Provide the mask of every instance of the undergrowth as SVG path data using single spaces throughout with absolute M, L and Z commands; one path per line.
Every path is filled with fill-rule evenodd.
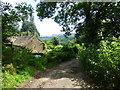
M 116 90 L 120 89 L 120 82 L 119 84 L 120 78 L 120 40 L 116 40 L 118 39 L 111 41 L 113 42 L 103 40 L 99 45 L 99 48 L 92 47 L 80 49 L 79 52 L 78 57 L 82 64 L 84 68 L 84 69 L 88 70 L 91 74 L 92 77 L 96 79 L 95 80 L 101 84 L 104 89 L 116 89 Z
M 62 47 L 57 46 L 55 47 L 50 51 L 46 54 L 43 55 L 39 57 L 35 57 L 31 52 L 31 51 L 24 48 L 18 48 L 18 47 L 13 49 L 13 48 L 5 46 L 6 45 L 3 45 L 3 49 L 2 53 L 3 51 L 2 57 L 3 61 L 2 62 L 3 66 L 2 64 L 2 79 L 3 77 L 2 83 L 3 83 L 1 87 L 4 88 L 16 88 L 20 86 L 21 84 L 22 83 L 27 79 L 31 78 L 36 70 L 43 70 L 49 67 L 51 67 L 55 65 L 64 61 L 70 60 L 70 58 L 74 58 L 75 56 L 75 47 L 71 46 L 65 45 Z

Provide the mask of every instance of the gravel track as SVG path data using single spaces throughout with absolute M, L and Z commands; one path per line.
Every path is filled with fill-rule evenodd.
M 98 88 L 95 84 L 93 80 L 90 77 L 89 79 L 88 73 L 83 70 L 78 59 L 72 59 L 72 60 L 64 62 L 53 67 L 45 70 L 43 71 L 36 71 L 35 75 L 30 79 L 23 83 L 20 88 L 75 88 L 86 89 L 84 90 L 88 89 L 93 90 L 97 88 Z

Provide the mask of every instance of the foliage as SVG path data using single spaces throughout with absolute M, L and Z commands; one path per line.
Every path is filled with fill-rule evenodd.
M 52 41 L 53 40 L 47 40 L 45 41 L 46 47 L 46 51 L 48 52 L 52 50 L 53 48 L 54 50 L 54 47 Z
M 34 9 L 33 8 L 30 3 L 28 6 L 26 2 L 21 2 L 23 3 L 17 3 L 17 5 L 15 7 L 17 11 L 18 14 L 23 22 L 27 20 L 29 19 L 27 18 L 32 18 L 33 17 L 32 14 Z
M 3 86 L 1 87 L 6 88 L 15 88 L 19 86 L 22 82 L 29 78 L 33 76 L 34 71 L 39 70 L 43 70 L 47 68 L 55 65 L 61 62 L 65 61 L 70 60 L 70 59 L 75 57 L 74 47 L 72 46 L 66 45 L 62 46 L 62 47 L 58 45 L 58 46 L 55 47 L 50 51 L 46 54 L 39 56 L 41 57 L 35 57 L 32 53 L 31 55 L 31 51 L 21 47 L 15 47 L 13 48 L 3 45 L 3 52 L 2 57 L 3 61 L 2 65 L 3 64 L 2 68 L 3 74 L 2 72 L 3 82 Z
M 82 39 L 87 47 L 91 46 L 92 44 L 97 45 L 101 40 L 104 36 L 104 40 L 107 37 L 111 37 L 113 36 L 118 38 L 120 35 L 120 26 L 119 22 L 120 22 L 119 16 L 120 18 L 120 13 L 116 13 L 119 11 L 120 2 L 84 2 L 41 2 L 37 4 L 37 9 L 38 15 L 40 19 L 41 20 L 47 17 L 48 18 L 52 17 L 57 23 L 62 26 L 64 32 L 68 35 L 74 30 L 76 31 L 76 35 L 75 35 L 78 40 L 83 34 L 84 36 Z M 83 20 L 83 22 L 79 21 L 82 20 Z
M 92 76 L 93 77 L 105 87 L 103 88 L 110 89 L 120 89 L 120 87 L 118 86 L 120 86 L 119 82 L 120 78 L 120 70 L 119 72 L 120 68 L 120 40 L 113 40 L 112 42 L 108 41 L 104 41 L 104 40 L 99 44 L 100 46 L 100 48 L 98 49 L 90 47 L 92 48 L 86 48 L 80 49 L 78 56 L 84 68 L 90 72 Z
M 52 51 L 50 51 L 46 54 L 40 57 L 38 57 L 38 61 L 35 63 L 35 67 L 36 65 L 38 68 L 38 65 L 41 69 L 40 65 L 44 66 L 41 68 L 44 69 L 46 68 L 54 65 L 64 61 L 70 60 L 70 59 L 75 57 L 74 47 L 65 45 L 66 46 L 60 47 L 62 46 L 57 46 L 54 48 L 50 50 Z
M 3 53 L 7 53 L 2 55 L 4 55 L 2 59 L 3 59 L 3 64 L 2 62 L 3 66 L 2 68 L 3 74 L 2 72 L 3 84 L 3 88 L 15 88 L 19 86 L 22 82 L 31 77 L 32 77 L 33 74 L 36 69 L 38 69 L 38 68 L 36 67 L 40 67 L 39 69 L 42 68 L 42 65 L 39 64 L 39 63 L 40 63 L 37 58 L 36 58 L 31 54 L 30 54 L 29 50 L 24 49 L 20 48 L 19 49 L 15 49 L 13 53 L 12 49 L 10 47 L 4 48 L 3 49 Z M 38 64 L 40 65 L 38 66 Z M 33 67 L 34 65 L 35 67 Z
M 65 37 L 66 36 L 59 38 L 60 45 L 69 44 L 73 44 L 74 46 L 75 40 L 73 35 L 70 36 L 68 37 L 69 36 Z
M 17 31 L 19 26 L 18 23 L 19 22 L 30 16 L 32 16 L 33 11 L 31 10 L 33 10 L 31 6 L 32 5 L 27 5 L 26 3 L 22 3 L 15 6 L 15 8 L 12 7 L 12 5 L 6 2 L 7 3 L 3 2 L 1 4 L 2 11 L 1 16 L 2 14 L 2 37 L 3 35 L 2 40 L 4 42 L 8 42 L 7 39 L 7 37 L 9 37 L 17 34 L 19 31 Z
M 59 45 L 63 45 L 68 43 L 69 42 L 74 44 L 75 43 L 74 34 L 73 34 L 70 36 L 65 37 L 64 34 L 59 34 L 57 36 L 57 34 L 50 36 L 44 36 L 40 37 L 42 41 L 43 39 L 44 41 L 48 46 L 53 44 L 48 43 L 50 42 L 53 43 L 51 42 L 54 37 L 58 37 L 59 39 Z
M 1 5 L 2 3 L 2 11 L 3 11 L 1 15 L 2 15 L 2 37 L 3 35 L 2 40 L 3 41 L 5 42 L 6 41 L 6 37 L 10 36 L 14 34 L 16 33 L 14 33 L 17 27 L 17 26 L 16 22 L 19 21 L 20 21 L 19 15 L 18 17 L 16 12 L 9 3 L 3 3 L 2 1 Z
M 3 73 L 2 74 L 2 79 L 3 77 L 2 84 L 3 82 L 2 88 L 15 88 L 19 87 L 20 84 L 26 80 L 27 79 L 32 77 L 30 76 L 32 76 L 35 69 L 31 67 L 26 67 L 24 71 L 22 71 L 18 74 L 16 73 L 12 74 L 6 71 Z M 8 63 L 8 65 L 9 65 L 9 64 Z M 4 67 L 3 66 L 3 68 L 4 68 Z
M 35 32 L 37 30 L 35 24 L 33 22 L 25 21 L 23 24 L 21 31 L 25 31 L 24 32 L 29 30 L 31 32 Z
M 15 88 L 19 86 L 22 82 L 31 77 L 34 71 L 36 70 L 35 67 L 33 69 L 32 64 L 33 62 L 35 57 L 31 54 L 29 50 L 23 48 L 17 47 L 14 49 L 10 47 L 3 45 L 2 50 L 2 70 L 3 86 L 1 87 L 6 88 Z
M 31 67 L 31 70 L 31 71 L 26 67 L 29 67 L 31 62 L 29 62 L 33 59 L 33 55 L 29 53 L 31 52 L 30 51 L 22 48 L 15 48 L 14 50 L 12 46 L 12 49 L 9 45 L 9 47 L 3 44 L 9 43 L 7 42 L 10 42 L 6 39 L 11 36 L 18 35 L 19 33 L 18 29 L 19 25 L 17 24 L 21 21 L 25 21 L 23 20 L 27 18 L 30 16 L 32 16 L 32 10 L 33 10 L 31 6 L 26 4 L 27 3 L 22 3 L 15 6 L 15 8 L 10 4 L 6 2 L 5 4 L 5 2 L 1 2 L 2 14 L 1 12 L 2 18 L 2 43 L 3 41 L 2 48 L 2 66 L 3 64 L 2 68 L 3 74 L 2 72 L 3 82 L 3 86 L 1 87 L 8 88 L 14 88 L 18 86 L 18 84 L 19 84 L 30 76 L 30 73 L 27 73 L 30 71 L 30 72 L 34 71 L 34 69 L 33 71 Z M 21 74 L 20 74 L 21 72 L 26 72 Z
M 5 47 L 5 45 L 2 45 L 2 64 L 6 64 L 11 62 L 12 54 L 12 49 L 9 47 Z
M 36 15 L 41 16 L 40 19 L 41 20 L 45 17 L 49 17 L 49 18 L 53 16 L 53 12 L 55 15 L 56 2 L 55 3 L 49 2 L 40 2 L 37 6 L 37 10 L 35 10 L 39 13 Z M 47 11 L 49 12 L 44 12 Z
M 22 32 L 27 32 L 28 31 L 32 33 L 34 36 L 35 31 L 39 37 L 40 36 L 39 32 L 38 32 L 36 27 L 34 23 L 34 22 L 25 21 L 25 23 L 24 21 L 21 29 Z
M 8 64 L 13 63 L 15 66 L 28 65 L 29 62 L 32 58 L 33 60 L 33 55 L 31 54 L 29 50 L 23 48 L 15 47 L 15 49 L 9 48 L 11 47 L 5 47 L 7 46 L 3 45 L 3 49 L 2 53 L 3 51 L 2 57 L 2 61 L 3 59 L 2 63 L 4 67 L 4 64 Z M 29 61 L 26 61 L 27 60 Z
M 53 37 L 53 40 L 52 41 L 54 46 L 55 46 L 59 45 L 59 41 L 58 37 Z
M 47 49 L 49 49 L 48 53 L 39 57 L 35 57 L 32 53 L 31 55 L 31 51 L 24 48 L 18 47 L 9 47 L 5 45 L 4 45 L 7 41 L 6 39 L 10 36 L 19 34 L 18 33 L 18 22 L 22 21 L 23 25 L 22 30 L 25 31 L 28 29 L 32 32 L 37 31 L 35 26 L 33 22 L 34 20 L 33 15 L 32 17 L 33 10 L 32 6 L 25 3 L 18 4 L 14 9 L 10 4 L 2 2 L 2 10 L 3 8 L 2 17 L 3 40 L 4 44 L 3 42 L 2 48 L 3 46 L 2 55 L 3 63 L 2 72 L 3 70 L 2 77 L 4 78 L 3 83 L 3 87 L 8 88 L 14 88 L 18 87 L 20 83 L 31 76 L 35 70 L 43 70 L 56 64 L 61 63 L 59 62 L 70 60 L 70 58 L 74 58 L 78 52 L 79 48 L 79 52 L 78 57 L 83 65 L 83 67 L 91 73 L 92 77 L 93 77 L 98 81 L 107 89 L 120 89 L 120 83 L 119 85 L 120 77 L 120 40 L 116 39 L 120 36 L 120 21 L 119 16 L 120 18 L 120 13 L 118 13 L 120 4 L 120 2 L 116 3 L 112 2 L 72 2 L 74 3 L 66 2 L 41 2 L 37 4 L 37 9 L 38 15 L 40 19 L 41 20 L 47 17 L 49 18 L 51 17 L 58 23 L 62 26 L 64 32 L 68 35 L 70 35 L 71 31 L 75 30 L 76 32 L 76 42 L 81 44 L 75 44 L 74 46 L 75 40 L 71 42 L 71 38 L 68 42 L 68 44 L 62 46 L 58 45 L 59 43 L 58 39 L 55 36 L 52 44 L 52 41 L 45 41 L 48 45 Z M 79 21 L 83 18 L 83 22 Z M 55 14 L 56 11 L 58 15 L 53 15 Z M 30 18 L 30 22 L 28 22 L 29 17 Z M 113 36 L 117 38 L 112 38 Z M 67 41 L 66 39 L 65 42 Z M 84 46 L 79 46 L 82 45 Z
M 57 47 L 50 52 L 49 51 L 50 56 L 48 57 L 53 57 L 51 56 L 55 57 L 53 59 L 54 62 L 56 59 L 56 62 L 60 62 L 68 60 L 70 60 L 70 58 L 74 58 L 75 56 L 74 47 L 72 46 L 65 45 L 62 47 Z

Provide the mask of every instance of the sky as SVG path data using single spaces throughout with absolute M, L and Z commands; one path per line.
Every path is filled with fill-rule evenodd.
M 61 34 L 59 33 L 63 34 L 64 32 L 59 31 L 63 29 L 59 26 L 59 23 L 58 25 L 55 21 L 54 23 L 54 20 L 50 19 L 45 18 L 47 19 L 43 19 L 43 21 L 41 22 L 38 17 L 37 14 L 38 13 L 34 10 L 34 22 L 37 28 L 37 29 L 40 34 L 40 36 L 51 36 L 53 34 Z M 37 0 L 36 2 L 33 0 L 1 0 L 1 1 L 10 3 L 11 4 L 14 6 L 16 5 L 16 3 L 26 2 L 27 4 L 31 4 L 33 8 L 36 9 L 37 2 L 38 4 L 40 0 Z

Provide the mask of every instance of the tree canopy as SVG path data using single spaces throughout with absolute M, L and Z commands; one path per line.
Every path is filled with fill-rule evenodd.
M 120 2 L 83 2 L 46 2 L 41 2 L 37 4 L 37 10 L 40 21 L 41 20 L 45 18 L 52 18 L 58 23 L 62 26 L 64 32 L 68 35 L 74 30 L 76 31 L 76 35 L 75 35 L 77 39 L 78 39 L 82 38 L 83 42 L 87 45 L 92 45 L 90 44 L 98 45 L 98 44 L 102 39 L 106 39 L 108 37 L 113 37 L 113 36 L 118 38 L 120 35 L 120 21 L 119 16 L 120 18 L 120 13 L 118 13 L 120 8 Z M 80 21 L 83 19 L 83 22 Z
M 8 41 L 5 39 L 10 36 L 16 35 L 18 31 L 19 24 L 17 24 L 21 21 L 23 21 L 27 18 L 31 16 L 32 16 L 33 10 L 31 6 L 32 5 L 28 5 L 25 3 L 20 3 L 14 7 L 10 4 L 6 2 L 1 2 L 2 12 L 1 16 L 2 14 L 2 37 L 3 35 L 2 40 L 4 42 Z
M 16 7 L 15 5 L 15 7 L 17 11 L 18 15 L 20 15 L 20 17 L 23 22 L 29 19 L 30 18 L 34 17 L 33 16 L 32 13 L 33 15 L 33 10 L 34 10 L 32 6 L 31 5 L 30 3 L 28 6 L 26 2 L 21 2 L 23 3 L 18 3 Z
M 34 22 L 29 21 L 25 21 L 25 23 L 24 21 L 21 29 L 22 32 L 26 32 L 29 31 L 33 34 L 36 32 L 38 36 L 40 36 L 39 32 L 38 32 L 36 27 L 34 23 Z
M 59 44 L 59 40 L 58 37 L 53 37 L 53 40 L 52 41 L 54 46 L 57 46 Z
M 5 2 L 1 2 L 2 12 L 2 36 L 3 36 L 2 39 L 3 42 L 8 42 L 7 37 L 13 36 L 15 35 L 19 35 L 19 25 L 20 27 L 19 23 L 22 23 L 22 26 L 21 31 L 26 31 L 28 30 L 33 33 L 36 32 L 37 32 L 37 36 L 40 36 L 39 32 L 38 32 L 34 23 L 34 19 L 33 12 L 34 9 L 33 8 L 30 4 L 28 6 L 28 4 L 24 2 L 16 4 L 16 6 L 14 7 L 9 3 Z

